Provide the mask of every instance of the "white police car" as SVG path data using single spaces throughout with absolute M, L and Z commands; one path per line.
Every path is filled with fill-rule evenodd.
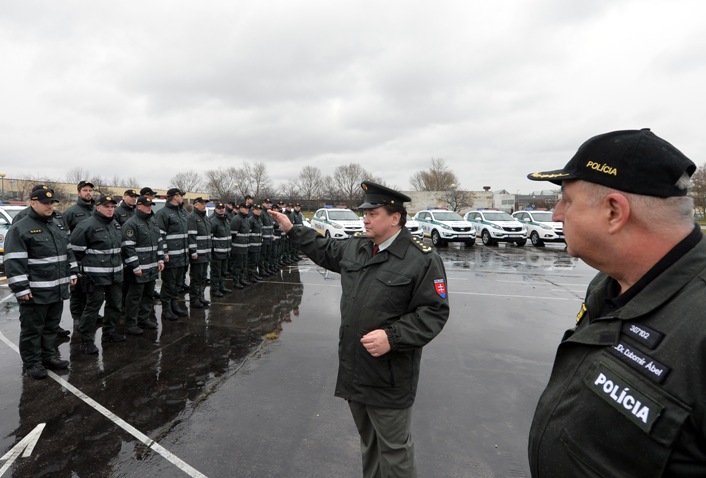
M 553 213 L 548 211 L 516 211 L 513 215 L 517 220 L 526 226 L 531 243 L 535 246 L 540 247 L 544 246 L 545 242 L 554 242 L 565 243 L 562 223 L 553 221 L 552 217 Z
M 477 210 L 468 212 L 464 217 L 467 221 L 471 222 L 475 225 L 477 237 L 481 238 L 484 245 L 490 246 L 497 245 L 498 242 L 513 242 L 519 246 L 525 246 L 527 239 L 527 228 L 506 212 L 498 210 Z
M 417 212 L 413 219 L 421 225 L 424 237 L 431 237 L 432 243 L 436 246 L 442 246 L 450 242 L 462 242 L 468 245 L 474 245 L 476 233 L 473 225 L 465 220 L 456 212 L 442 209 L 429 209 Z
M 346 208 L 322 208 L 317 210 L 310 222 L 312 228 L 316 229 L 321 235 L 338 239 L 346 239 L 356 233 L 365 231 L 362 219 L 351 210 Z
M 413 219 L 408 217 L 405 226 L 408 231 L 414 236 L 421 238 L 423 238 L 423 231 L 421 227 L 420 223 Z
M 12 223 L 13 218 L 21 211 L 27 207 L 25 206 L 14 206 L 7 205 L 3 206 L 0 206 L 0 254 L 4 254 L 5 243 L 5 239 Z

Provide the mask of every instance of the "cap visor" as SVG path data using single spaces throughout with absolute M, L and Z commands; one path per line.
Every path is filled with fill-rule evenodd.
M 575 179 L 575 177 L 571 174 L 562 169 L 557 169 L 559 170 L 555 170 L 540 172 L 536 172 L 528 174 L 527 178 L 534 181 L 548 181 L 554 183 L 552 184 L 561 185 L 562 181 L 566 180 Z

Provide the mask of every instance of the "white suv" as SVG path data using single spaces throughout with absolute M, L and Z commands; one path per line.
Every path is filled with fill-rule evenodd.
M 27 207 L 25 206 L 14 206 L 6 205 L 4 206 L 0 206 L 0 254 L 4 254 L 5 242 L 5 238 L 15 216 L 21 211 Z
M 513 242 L 519 246 L 525 246 L 527 239 L 527 231 L 524 225 L 507 213 L 499 210 L 479 210 L 467 212 L 464 219 L 475 224 L 476 232 L 477 237 L 481 238 L 484 245 L 489 246 L 497 245 L 498 242 Z
M 545 242 L 554 242 L 565 243 L 562 223 L 553 221 L 552 217 L 553 213 L 548 211 L 518 211 L 512 215 L 527 227 L 529 238 L 531 242 L 534 246 L 540 247 L 544 246 Z
M 431 209 L 417 212 L 414 218 L 421 226 L 424 237 L 431 237 L 432 243 L 436 246 L 441 246 L 445 245 L 449 242 L 462 242 L 468 245 L 473 245 L 475 242 L 475 237 L 476 233 L 473 224 L 466 221 L 456 212 L 442 209 Z
M 342 208 L 323 208 L 317 210 L 311 220 L 311 226 L 326 237 L 332 237 L 338 239 L 346 239 L 358 232 L 364 232 L 365 230 L 362 219 L 351 210 Z

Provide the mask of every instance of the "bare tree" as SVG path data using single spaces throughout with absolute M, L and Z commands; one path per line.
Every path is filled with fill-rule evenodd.
M 444 199 L 447 204 L 449 209 L 454 211 L 459 212 L 472 207 L 473 203 L 473 197 L 470 191 L 460 191 L 455 189 L 445 192 Z
M 689 194 L 694 200 L 694 205 L 696 210 L 703 214 L 706 210 L 706 163 L 695 171 L 691 178 L 691 186 L 689 189 Z
M 295 201 L 299 196 L 300 192 L 297 183 L 290 181 L 284 187 L 282 191 L 282 195 L 284 196 L 284 199 L 290 202 Z
M 449 191 L 455 187 L 458 188 L 459 184 L 458 178 L 448 167 L 443 159 L 432 159 L 431 167 L 427 170 L 415 172 L 410 178 L 410 183 L 416 191 Z
M 324 187 L 324 181 L 320 168 L 313 166 L 305 166 L 300 172 L 299 177 L 300 197 L 303 199 L 309 200 L 321 197 Z
M 337 167 L 334 171 L 333 181 L 338 192 L 342 195 L 343 199 L 350 200 L 362 199 L 363 195 L 363 191 L 360 186 L 362 181 L 370 179 L 373 176 L 357 163 L 351 163 L 347 165 Z
M 178 173 L 170 179 L 170 186 L 180 189 L 187 192 L 194 192 L 202 190 L 203 181 L 201 175 L 196 171 L 191 170 Z
M 250 170 L 252 189 L 251 193 L 255 198 L 260 199 L 263 191 L 271 187 L 271 181 L 267 173 L 267 169 L 265 163 L 261 162 L 256 162 L 253 166 L 249 168 Z
M 85 180 L 89 180 L 90 172 L 80 167 L 76 167 L 68 171 L 66 175 L 66 179 L 68 183 L 75 184 L 77 185 L 80 181 Z
M 206 182 L 205 187 L 211 196 L 218 198 L 222 201 L 226 202 L 231 201 L 238 201 L 237 196 L 242 196 L 237 179 L 237 169 L 231 166 L 230 168 L 210 170 L 205 172 Z

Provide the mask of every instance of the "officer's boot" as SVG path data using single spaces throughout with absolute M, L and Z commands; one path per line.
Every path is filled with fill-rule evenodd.
M 161 317 L 163 321 L 167 320 L 172 321 L 178 320 L 178 318 L 176 314 L 171 310 L 171 307 L 169 303 L 163 302 L 162 305 L 162 312 Z
M 171 309 L 177 316 L 181 317 L 185 317 L 189 314 L 188 313 L 186 309 L 181 307 L 176 299 L 175 299 L 171 301 Z

